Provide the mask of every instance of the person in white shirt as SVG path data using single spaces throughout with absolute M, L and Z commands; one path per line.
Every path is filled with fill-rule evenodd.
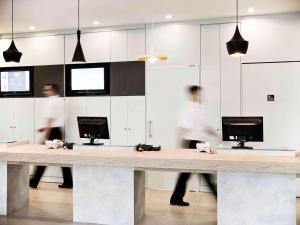
M 196 149 L 196 144 L 204 142 L 207 139 L 208 135 L 212 135 L 217 136 L 217 133 L 212 130 L 207 123 L 207 118 L 204 110 L 201 104 L 201 87 L 197 86 L 191 86 L 188 90 L 190 98 L 186 105 L 184 109 L 181 113 L 178 125 L 179 139 L 182 140 L 182 148 Z M 182 200 L 185 194 L 187 182 L 191 174 L 189 173 L 181 173 L 178 178 L 176 186 L 170 200 L 170 205 L 189 206 L 189 203 Z M 211 181 L 209 174 L 202 174 L 204 178 L 216 196 L 216 191 L 215 187 Z
M 44 86 L 43 91 L 44 96 L 48 98 L 45 100 L 44 111 L 44 115 L 45 123 L 44 127 L 38 129 L 38 132 L 44 132 L 43 143 L 48 140 L 52 140 L 56 139 L 61 140 L 63 138 L 61 129 L 64 125 L 64 105 L 63 100 L 59 97 L 58 90 L 58 86 L 55 84 L 49 84 Z M 62 185 L 59 185 L 60 188 L 72 188 L 73 186 L 71 168 L 66 167 L 62 167 L 63 177 L 64 181 Z M 30 182 L 30 187 L 37 188 L 40 180 L 43 175 L 46 168 L 45 166 L 37 166 L 34 174 Z

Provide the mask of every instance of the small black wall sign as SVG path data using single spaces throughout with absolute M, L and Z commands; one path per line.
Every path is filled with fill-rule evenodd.
M 272 102 L 276 101 L 275 100 L 275 95 L 267 95 L 267 101 Z

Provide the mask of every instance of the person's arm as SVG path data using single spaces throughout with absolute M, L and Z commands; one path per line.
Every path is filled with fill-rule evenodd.
M 44 136 L 44 142 L 47 140 L 49 140 L 50 130 L 51 132 L 51 127 L 53 120 L 54 119 L 51 118 L 47 119 L 46 126 L 44 128 L 45 135 Z
M 45 116 L 44 114 L 45 119 L 46 119 L 44 124 L 43 127 L 40 128 L 36 131 L 40 132 L 42 132 L 44 133 L 43 144 L 47 139 L 48 141 L 51 129 L 53 123 L 53 119 L 55 114 L 55 103 L 52 99 L 52 101 L 48 101 L 47 108 L 46 112 L 45 110 Z
M 219 137 L 219 134 L 211 127 L 206 127 L 206 131 L 209 135 L 217 137 Z
M 178 148 L 182 148 L 183 147 L 182 142 L 183 144 L 183 136 L 186 131 L 186 129 L 181 127 L 178 127 L 176 131 L 176 139 L 177 143 L 176 144 Z

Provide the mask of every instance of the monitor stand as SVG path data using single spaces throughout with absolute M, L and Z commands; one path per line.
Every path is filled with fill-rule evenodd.
M 91 138 L 89 143 L 83 143 L 83 145 L 95 146 L 104 145 L 104 143 L 95 143 L 95 139 L 93 138 Z
M 253 149 L 253 147 L 245 146 L 245 141 L 240 141 L 238 145 L 237 146 L 233 146 L 232 149 Z

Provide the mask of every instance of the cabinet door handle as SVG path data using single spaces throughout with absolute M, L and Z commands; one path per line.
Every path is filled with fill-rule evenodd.
M 152 138 L 153 137 L 152 128 L 153 122 L 149 120 L 148 125 L 148 130 L 149 138 Z
M 131 128 L 127 128 L 127 130 L 131 131 L 132 129 Z

